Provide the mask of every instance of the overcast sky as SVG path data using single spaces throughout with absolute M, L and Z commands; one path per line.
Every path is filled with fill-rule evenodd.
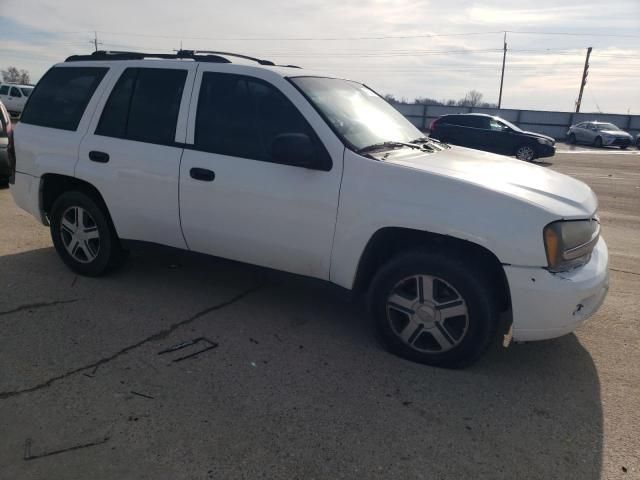
M 0 0 L 0 69 L 10 65 L 29 70 L 36 81 L 48 67 L 71 54 L 92 52 L 93 31 L 97 31 L 101 48 L 164 51 L 179 48 L 181 41 L 184 48 L 234 51 L 267 58 L 280 63 L 295 64 L 362 81 L 376 90 L 410 100 L 423 96 L 439 99 L 460 98 L 471 88 L 483 92 L 485 101 L 497 102 L 502 58 L 502 31 L 507 30 L 508 53 L 502 107 L 559 110 L 572 110 L 577 96 L 587 46 L 594 47 L 582 111 L 640 114 L 640 0 L 542 0 L 523 2 L 500 0 L 467 1 L 457 0 L 438 1 L 406 0 L 377 1 L 351 0 L 239 0 L 228 1 L 200 0 L 163 1 L 153 0 L 112 0 L 97 2 L 85 0 Z

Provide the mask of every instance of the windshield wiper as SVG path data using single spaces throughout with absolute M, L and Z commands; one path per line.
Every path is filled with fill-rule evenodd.
M 386 141 L 366 146 L 362 148 L 357 151 L 358 154 L 366 153 L 377 150 L 390 149 L 394 148 L 407 147 L 415 149 L 423 149 L 418 145 L 413 143 L 409 143 L 397 141 Z
M 427 137 L 420 137 L 411 141 L 412 144 L 419 144 L 430 143 L 433 145 L 443 148 L 449 148 L 451 147 L 447 144 L 439 140 L 433 138 Z

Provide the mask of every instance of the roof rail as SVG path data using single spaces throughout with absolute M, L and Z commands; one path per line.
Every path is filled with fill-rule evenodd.
M 181 50 L 177 53 L 185 52 L 193 55 L 204 54 L 218 55 L 222 55 L 240 58 L 257 62 L 261 65 L 270 66 L 275 66 L 275 63 L 269 60 L 261 59 L 245 55 L 228 52 L 217 51 L 199 50 Z
M 109 51 L 99 50 L 87 55 L 74 55 L 66 58 L 65 62 L 86 61 L 113 60 L 139 60 L 147 58 L 170 59 L 191 59 L 195 61 L 199 61 L 217 63 L 230 63 L 232 62 L 224 56 L 240 58 L 256 62 L 261 65 L 268 66 L 277 66 L 273 61 L 230 52 L 201 50 L 179 50 L 174 53 L 149 53 L 126 51 Z M 302 68 L 295 65 L 277 65 L 290 68 Z
M 104 51 L 100 50 L 88 55 L 74 55 L 67 58 L 64 62 L 87 61 L 112 60 L 138 60 L 148 58 L 171 59 L 191 59 L 204 62 L 223 63 L 231 63 L 227 58 L 215 55 L 197 55 L 192 51 L 181 50 L 175 53 L 170 54 L 164 53 L 149 53 L 122 51 Z

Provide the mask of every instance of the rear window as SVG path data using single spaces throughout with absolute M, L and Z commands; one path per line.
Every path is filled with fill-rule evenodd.
M 103 67 L 56 67 L 49 70 L 40 81 L 32 93 L 20 120 L 23 123 L 64 130 L 75 131 L 92 96 L 109 68 Z
M 160 144 L 174 144 L 176 127 L 187 71 L 179 69 L 139 68 L 127 68 L 116 84 L 105 106 L 95 133 L 99 135 Z

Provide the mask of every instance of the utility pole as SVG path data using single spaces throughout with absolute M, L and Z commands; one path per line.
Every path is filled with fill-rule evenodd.
M 97 33 L 98 32 L 94 31 L 94 42 L 93 40 L 94 46 L 94 51 L 98 52 L 98 40 Z
M 506 30 L 504 33 L 503 52 L 502 70 L 501 75 L 500 87 L 498 105 L 498 109 L 502 108 L 501 107 L 502 94 L 503 90 L 503 85 L 505 68 L 507 48 L 507 43 L 506 38 L 507 34 Z
M 581 84 L 580 87 L 579 94 L 578 98 L 576 102 L 576 108 L 575 112 L 578 113 L 580 112 L 581 102 L 583 93 L 587 80 L 589 65 L 589 59 L 592 51 L 592 47 L 588 47 L 584 66 Z

